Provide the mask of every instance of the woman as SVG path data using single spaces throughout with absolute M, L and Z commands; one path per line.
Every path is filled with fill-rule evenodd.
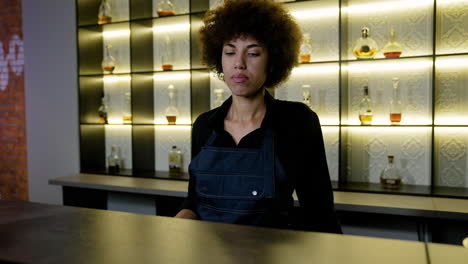
M 227 0 L 223 5 L 207 13 L 204 20 L 204 27 L 200 30 L 203 61 L 222 78 L 233 94 L 219 107 L 199 116 L 194 124 L 192 132 L 192 152 L 194 157 L 189 167 L 190 176 L 188 197 L 176 217 L 219 222 L 283 228 L 296 228 L 307 230 L 342 233 L 333 208 L 333 195 L 326 160 L 321 128 L 317 115 L 302 103 L 275 100 L 266 89 L 275 87 L 287 79 L 296 64 L 301 40 L 301 30 L 282 5 L 268 0 Z M 300 206 L 298 210 L 294 208 L 292 194 L 296 191 Z

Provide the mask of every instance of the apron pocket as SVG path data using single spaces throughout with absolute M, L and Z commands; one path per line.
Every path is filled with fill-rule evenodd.
M 196 185 L 196 192 L 200 197 L 226 199 L 235 199 L 258 200 L 264 198 L 265 190 L 265 180 L 263 176 L 231 174 L 196 174 L 194 173 Z

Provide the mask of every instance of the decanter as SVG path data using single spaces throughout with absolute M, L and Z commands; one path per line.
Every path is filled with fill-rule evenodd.
M 390 32 L 390 39 L 388 43 L 386 44 L 382 50 L 383 53 L 386 58 L 391 58 L 400 57 L 400 56 L 402 53 L 402 47 L 395 39 L 395 31 L 393 27 L 391 27 Z
M 161 56 L 162 68 L 163 71 L 169 71 L 173 70 L 172 59 L 172 54 L 173 56 L 172 50 L 173 46 L 172 41 L 168 34 L 165 34 L 164 39 L 164 44 L 163 51 Z
M 169 176 L 174 177 L 181 176 L 182 172 L 183 156 L 181 150 L 176 146 L 172 146 L 172 148 L 169 152 L 168 158 L 169 164 Z
M 108 124 L 108 110 L 106 97 L 103 95 L 102 94 L 101 100 L 101 104 L 98 109 L 99 123 L 104 124 Z
M 353 53 L 356 58 L 359 59 L 371 59 L 375 56 L 378 51 L 377 43 L 370 37 L 370 32 L 369 28 L 365 27 L 363 27 L 361 31 L 361 36 L 362 37 L 357 40 L 353 49 Z
M 397 77 L 393 77 L 395 78 L 392 78 L 393 85 L 393 89 L 392 98 L 390 101 L 390 120 L 392 124 L 399 124 L 402 118 L 402 104 L 400 99 L 399 78 Z
M 300 51 L 299 62 L 302 63 L 307 63 L 311 61 L 311 58 L 312 48 L 310 44 L 310 35 L 309 33 L 305 33 L 304 35 L 303 33 L 303 42 L 300 47 Z
M 303 103 L 309 107 L 311 109 L 312 109 L 312 105 L 310 99 L 311 95 L 310 94 L 310 85 L 306 84 L 305 84 L 301 87 L 302 89 Z
M 110 23 L 112 22 L 111 7 L 109 1 L 110 0 L 102 0 L 99 7 L 98 18 L 98 24 L 105 24 Z
M 158 5 L 157 8 L 157 13 L 159 17 L 162 17 L 175 15 L 174 6 L 174 4 L 169 0 L 160 0 Z
M 179 114 L 179 112 L 176 106 L 176 96 L 174 84 L 173 86 L 172 84 L 168 86 L 168 88 L 169 104 L 165 111 L 165 115 L 169 125 L 175 125 L 176 123 L 177 117 Z
M 132 123 L 132 114 L 131 109 L 132 111 L 131 102 L 131 94 L 130 92 L 126 92 L 125 94 L 124 92 L 124 99 L 123 97 L 124 102 L 123 107 L 123 117 L 122 115 L 123 122 L 124 124 L 128 124 Z
M 121 159 L 119 155 L 119 150 L 118 146 L 114 145 L 112 145 L 111 148 L 111 152 L 107 159 L 108 163 L 108 169 L 109 173 L 118 173 L 120 170 Z
M 400 174 L 398 169 L 395 167 L 394 162 L 394 157 L 393 155 L 389 155 L 387 156 L 388 160 L 388 163 L 386 167 L 382 172 L 380 177 L 380 181 L 384 188 L 395 189 L 397 189 L 401 187 L 402 182 Z
M 222 105 L 224 101 L 224 89 L 220 88 L 214 90 L 215 98 L 215 100 L 213 102 L 213 108 L 216 108 Z
M 104 72 L 112 74 L 114 70 L 116 65 L 116 61 L 111 52 L 112 46 L 113 45 L 109 44 L 105 46 L 105 51 L 104 56 L 102 62 L 102 68 Z
M 362 126 L 363 125 L 369 125 L 372 123 L 373 115 L 371 101 L 369 94 L 369 90 L 368 86 L 364 86 L 363 89 L 363 97 L 359 105 L 359 118 Z

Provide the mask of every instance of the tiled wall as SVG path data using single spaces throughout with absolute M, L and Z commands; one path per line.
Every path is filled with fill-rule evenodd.
M 24 80 L 23 69 L 24 71 L 22 24 L 21 7 L 21 0 L 2 0 L 0 3 L 0 193 L 2 199 L 11 199 L 28 200 L 26 136 L 25 133 L 25 101 Z

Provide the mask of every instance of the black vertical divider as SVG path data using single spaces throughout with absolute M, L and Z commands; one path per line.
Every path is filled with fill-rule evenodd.
M 190 12 L 193 13 L 205 12 L 206 11 L 209 9 L 209 0 L 189 0 L 190 2 Z
M 96 0 L 81 0 L 77 1 L 77 18 L 78 24 L 79 26 L 97 24 L 100 1 Z
M 104 125 L 81 125 L 80 128 L 81 135 L 80 140 L 80 160 L 81 172 L 90 172 L 103 169 L 106 167 L 105 154 L 105 129 Z
M 80 87 L 79 92 L 79 105 L 80 123 L 92 123 L 97 124 L 99 120 L 98 113 L 98 109 L 101 104 L 101 98 L 104 92 L 103 89 L 103 80 L 102 76 L 82 76 L 78 78 Z
M 102 74 L 101 64 L 103 57 L 103 50 L 102 27 L 100 26 L 89 26 L 91 27 L 81 28 L 78 31 L 78 46 L 79 52 L 78 56 L 79 62 L 79 75 L 90 74 Z
M 348 180 L 348 173 L 347 169 L 348 159 L 348 129 L 342 127 L 343 120 L 348 120 L 348 101 L 349 93 L 348 88 L 348 72 L 343 70 L 344 65 L 343 60 L 347 58 L 347 54 L 348 48 L 347 44 L 348 36 L 348 18 L 346 12 L 341 12 L 347 5 L 347 0 L 339 0 L 339 32 L 339 101 L 340 99 L 339 108 L 339 160 L 338 158 L 339 166 L 339 184 L 346 184 Z
M 131 0 L 129 1 L 130 7 L 130 19 L 132 20 L 139 19 L 152 18 L 153 14 L 153 10 L 152 1 L 150 0 Z
M 154 118 L 154 96 L 153 73 L 153 19 L 148 19 L 131 22 L 131 69 L 133 73 L 131 82 L 132 96 L 132 117 L 133 121 L 132 132 L 132 161 L 133 175 L 143 175 L 149 173 L 152 175 L 155 169 L 155 141 Z M 149 16 L 151 17 L 151 1 L 135 1 L 135 3 L 132 2 L 130 7 L 132 18 L 136 16 L 139 18 Z M 138 2 L 140 2 L 150 10 L 148 15 L 147 10 L 142 10 L 134 5 Z

